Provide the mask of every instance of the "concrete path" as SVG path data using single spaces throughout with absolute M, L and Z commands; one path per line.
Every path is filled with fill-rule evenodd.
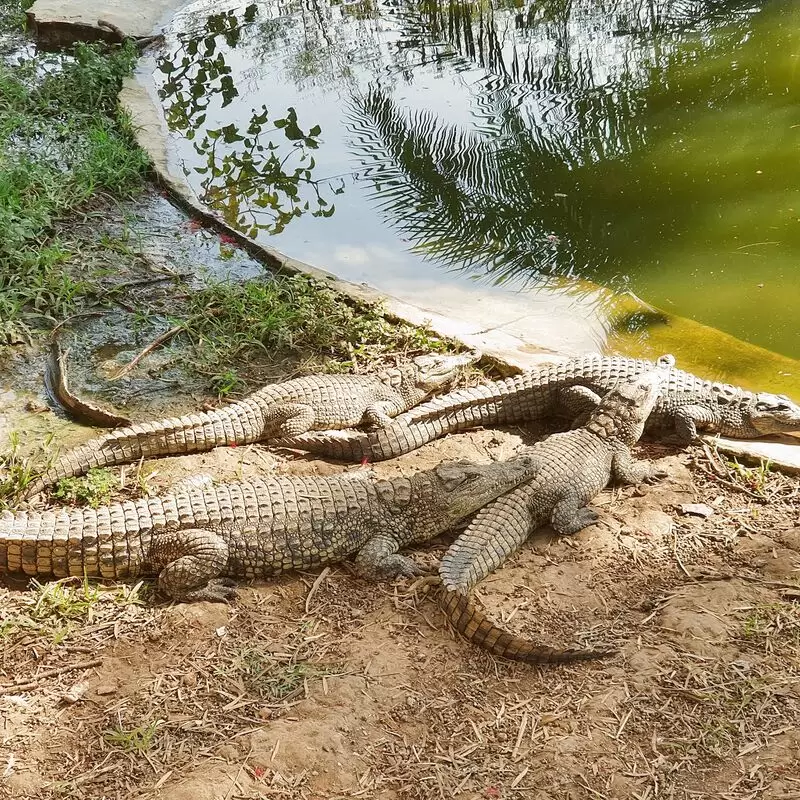
M 70 43 L 76 40 L 91 41 L 101 39 L 115 40 L 116 36 L 97 26 L 98 18 L 110 22 L 132 37 L 143 37 L 158 33 L 158 28 L 168 22 L 175 10 L 185 4 L 185 0 L 107 0 L 100 2 L 93 0 L 36 0 L 27 13 L 29 26 L 40 41 L 46 44 Z

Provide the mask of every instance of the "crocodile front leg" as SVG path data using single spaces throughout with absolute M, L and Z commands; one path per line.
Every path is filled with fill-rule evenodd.
M 668 474 L 648 462 L 635 460 L 629 450 L 625 448 L 615 452 L 612 461 L 612 478 L 619 483 L 634 485 L 654 481 Z
M 364 577 L 376 580 L 394 579 L 400 577 L 413 577 L 421 575 L 424 571 L 410 558 L 398 554 L 399 546 L 397 539 L 390 535 L 380 534 L 371 537 L 358 552 L 355 559 L 356 566 L 360 574 Z
M 576 385 L 562 389 L 558 392 L 557 399 L 559 409 L 566 415 L 575 418 L 587 416 L 599 405 L 601 398 L 598 394 L 586 386 L 580 385 Z
M 377 401 L 366 408 L 363 415 L 363 423 L 371 428 L 376 429 L 385 428 L 393 423 L 393 417 L 402 411 L 396 404 L 390 401 Z
M 587 507 L 581 505 L 577 495 L 573 497 L 565 497 L 555 504 L 551 513 L 551 523 L 556 532 L 562 535 L 572 535 L 595 523 L 598 518 L 598 514 Z
M 673 415 L 675 434 L 681 442 L 687 444 L 695 441 L 698 437 L 698 427 L 707 427 L 719 422 L 719 415 L 716 409 L 699 405 L 688 405 L 680 407 Z
M 225 540 L 213 531 L 199 528 L 193 528 L 155 534 L 151 543 L 150 562 L 156 569 L 161 566 L 158 578 L 158 588 L 176 600 L 183 601 L 201 600 L 224 601 L 235 595 L 235 590 L 229 580 L 220 577 L 228 562 L 229 549 Z

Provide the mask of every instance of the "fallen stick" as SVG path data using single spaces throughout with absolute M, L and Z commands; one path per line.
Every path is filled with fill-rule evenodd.
M 320 573 L 313 583 L 313 584 L 305 600 L 305 613 L 309 615 L 311 608 L 311 601 L 324 580 L 331 571 L 329 566 L 326 566 Z
M 184 329 L 184 325 L 179 325 L 170 329 L 157 337 L 126 365 L 121 368 L 118 372 L 109 378 L 109 381 L 115 381 L 127 374 L 145 357 Z
M 13 683 L 0 686 L 0 692 L 25 690 L 37 687 L 43 679 L 60 675 L 67 672 L 92 668 L 102 664 L 102 659 L 98 658 L 46 670 L 41 673 L 34 678 L 30 679 L 19 679 Z
M 69 351 L 62 351 L 57 340 L 53 340 L 45 372 L 45 385 L 48 393 L 74 420 L 95 426 L 106 427 L 128 426 L 132 424 L 130 419 L 103 409 L 78 397 L 69 390 L 67 377 L 66 360 Z

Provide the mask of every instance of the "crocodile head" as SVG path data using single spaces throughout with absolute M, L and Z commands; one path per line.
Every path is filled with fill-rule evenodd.
M 781 433 L 800 432 L 800 407 L 786 396 L 760 392 L 749 396 L 739 409 L 728 408 L 723 410 L 722 434 L 742 438 L 753 438 Z
M 452 355 L 438 354 L 427 354 L 414 358 L 412 363 L 416 371 L 415 383 L 421 389 L 431 392 L 452 381 L 463 367 L 477 362 L 482 355 L 476 351 L 470 351 L 463 354 Z
M 668 378 L 671 364 L 663 363 L 654 369 L 619 383 L 605 396 L 590 417 L 586 427 L 603 438 L 616 438 L 629 446 L 635 444 L 643 433 L 646 421 L 659 398 L 662 386 Z
M 507 460 L 484 464 L 477 464 L 466 461 L 445 462 L 428 471 L 418 473 L 409 479 L 415 484 L 413 514 L 410 522 L 418 532 L 445 531 L 475 512 L 496 498 L 535 476 L 540 462 L 529 455 L 521 455 Z
M 380 379 L 406 397 L 410 405 L 420 402 L 429 395 L 452 381 L 463 367 L 478 361 L 482 354 L 476 351 L 471 351 L 466 353 L 454 355 L 438 354 L 427 354 L 415 357 L 412 361 L 398 367 L 384 369 L 379 375 Z

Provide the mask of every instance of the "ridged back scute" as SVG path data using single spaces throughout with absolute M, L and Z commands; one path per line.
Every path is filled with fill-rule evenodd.
M 375 491 L 383 504 L 387 507 L 392 508 L 404 509 L 408 507 L 415 495 L 414 486 L 411 479 L 407 478 L 395 478 L 390 481 L 378 481 L 375 485 Z
M 659 397 L 661 388 L 668 377 L 666 368 L 658 367 L 651 370 L 621 381 L 603 397 L 598 407 L 591 415 L 585 426 L 587 430 L 603 439 L 615 439 L 628 446 L 635 444 L 643 433 L 645 424 Z

